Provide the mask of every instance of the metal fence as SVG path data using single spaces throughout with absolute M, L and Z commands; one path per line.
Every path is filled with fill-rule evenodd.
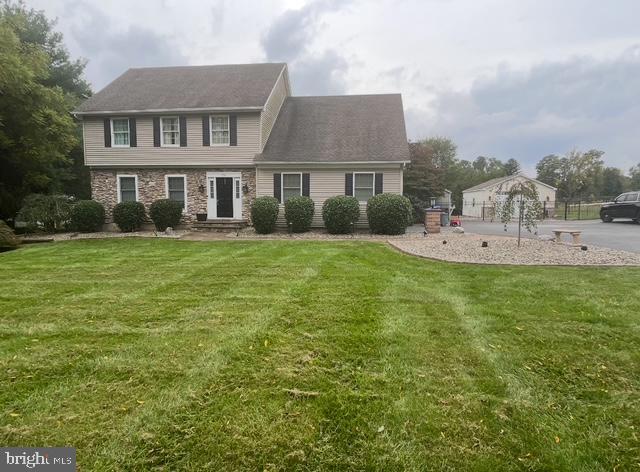
M 580 220 L 599 219 L 600 215 L 600 208 L 603 203 L 612 201 L 614 197 L 598 197 L 598 198 L 550 201 L 541 201 L 542 211 L 538 219 Z M 480 218 L 484 221 L 493 221 L 496 219 L 494 202 L 488 201 L 464 201 L 462 211 L 463 216 Z

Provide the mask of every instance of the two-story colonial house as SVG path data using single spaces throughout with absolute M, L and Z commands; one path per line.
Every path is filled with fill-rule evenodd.
M 368 197 L 381 192 L 402 193 L 402 172 L 409 159 L 402 102 L 400 94 L 309 97 L 292 97 L 286 63 L 146 68 L 130 69 L 78 107 L 74 114 L 82 120 L 85 163 L 91 171 L 92 198 L 104 204 L 109 224 L 114 205 L 120 201 L 137 200 L 148 206 L 155 200 L 166 198 L 182 201 L 184 208 L 184 223 L 191 224 L 200 221 L 237 224 L 250 221 L 250 204 L 256 196 L 272 195 L 282 203 L 294 195 L 309 195 L 316 204 L 315 226 L 322 226 L 321 207 L 326 198 L 336 195 L 355 195 L 365 207 Z

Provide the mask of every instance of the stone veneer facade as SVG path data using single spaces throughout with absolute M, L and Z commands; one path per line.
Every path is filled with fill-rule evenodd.
M 256 198 L 256 175 L 255 168 L 230 168 L 218 169 L 214 168 L 162 169 L 140 168 L 132 169 L 90 169 L 91 178 L 92 198 L 104 205 L 106 218 L 105 223 L 109 224 L 113 222 L 112 216 L 113 208 L 118 203 L 117 186 L 117 175 L 137 175 L 138 183 L 138 200 L 144 204 L 148 213 L 150 205 L 156 200 L 167 198 L 165 175 L 185 175 L 187 183 L 187 211 L 182 220 L 183 224 L 190 224 L 196 222 L 196 213 L 207 213 L 207 185 L 206 178 L 207 172 L 241 172 L 242 187 L 246 186 L 249 191 L 243 193 L 243 199 L 242 218 L 250 223 L 250 210 L 251 202 Z M 199 190 L 202 185 L 204 191 Z

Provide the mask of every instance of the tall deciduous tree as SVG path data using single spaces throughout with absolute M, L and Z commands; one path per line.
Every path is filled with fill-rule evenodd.
M 628 178 L 624 175 L 620 169 L 613 167 L 607 167 L 603 169 L 601 177 L 601 188 L 599 193 L 603 196 L 610 196 L 614 197 L 623 192 L 627 186 L 626 184 Z
M 84 61 L 71 61 L 62 41 L 62 35 L 53 31 L 54 24 L 41 12 L 26 8 L 23 3 L 4 2 L 0 7 L 0 102 L 0 218 L 13 217 L 19 208 L 22 200 L 28 193 L 69 192 L 85 198 L 88 192 L 88 180 L 85 169 L 79 163 L 83 162 L 79 126 L 72 119 L 70 112 L 80 101 L 91 93 L 88 85 L 82 77 Z
M 582 198 L 599 195 L 602 191 L 603 151 L 593 149 L 586 152 L 572 150 L 565 156 L 550 155 L 543 158 L 536 166 L 538 180 L 558 188 L 558 198 L 569 199 Z
M 429 197 L 437 197 L 443 194 L 445 187 L 445 177 L 448 169 L 456 160 L 456 145 L 449 138 L 436 137 L 409 143 L 411 162 L 405 173 L 404 187 L 407 194 L 426 202 Z
M 630 169 L 629 171 L 630 179 L 629 186 L 628 190 L 640 190 L 640 164 L 638 164 Z
M 518 161 L 510 157 L 504 165 L 505 172 L 509 175 L 514 175 L 519 173 L 520 171 L 520 165 Z

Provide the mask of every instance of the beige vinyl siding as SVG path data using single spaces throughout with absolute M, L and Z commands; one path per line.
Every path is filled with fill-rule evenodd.
M 327 198 L 338 195 L 344 195 L 345 189 L 345 174 L 355 172 L 368 172 L 383 173 L 383 192 L 388 193 L 402 193 L 402 171 L 400 165 L 396 168 L 359 168 L 355 169 L 350 167 L 327 169 L 314 168 L 310 169 L 296 168 L 258 168 L 256 179 L 256 196 L 273 196 L 273 173 L 310 173 L 310 197 L 314 200 L 315 208 L 313 227 L 323 227 L 322 212 L 322 205 Z M 359 225 L 366 225 L 366 203 L 361 203 L 361 215 Z M 284 205 L 281 205 L 278 220 L 278 225 L 285 225 L 284 214 Z
M 285 99 L 289 94 L 287 84 L 287 71 L 285 69 L 278 79 L 262 113 L 261 120 L 261 149 L 263 149 L 273 128 L 281 107 Z
M 260 151 L 260 113 L 237 113 L 237 146 L 203 146 L 202 131 L 202 115 L 187 115 L 187 147 L 153 147 L 153 116 L 136 116 L 137 140 L 137 147 L 123 148 L 111 147 L 107 149 L 104 145 L 104 129 L 103 118 L 88 117 L 83 120 L 85 145 L 85 164 L 89 166 L 112 166 L 116 167 L 141 166 L 174 166 L 209 165 L 214 167 L 253 165 L 254 155 Z

